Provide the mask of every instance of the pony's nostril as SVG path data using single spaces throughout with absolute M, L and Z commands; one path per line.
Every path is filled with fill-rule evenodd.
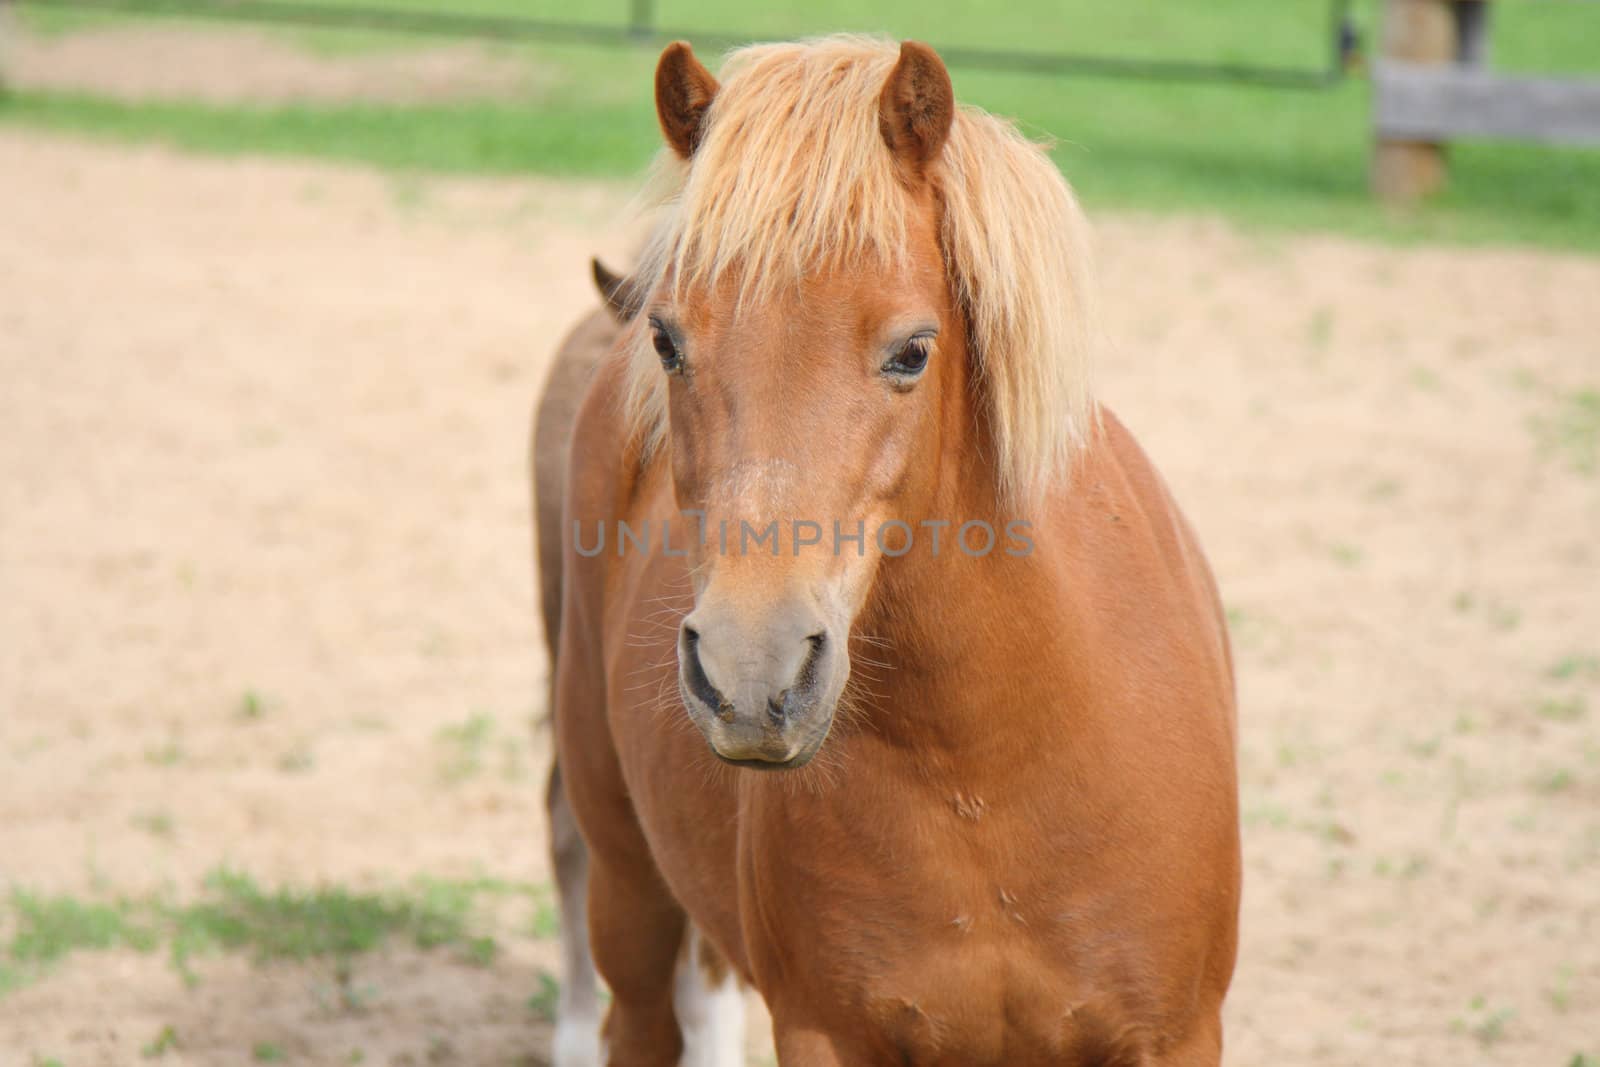
M 818 632 L 807 637 L 807 641 L 811 643 L 814 649 L 820 649 L 826 642 L 826 632 Z
M 769 698 L 767 702 L 767 712 L 769 717 L 775 725 L 783 725 L 787 717 L 784 708 L 789 694 L 789 690 L 785 690 L 775 698 Z
M 733 704 L 711 681 L 705 673 L 698 647 L 700 634 L 693 627 L 683 625 L 684 644 L 682 668 L 684 682 L 690 692 L 724 722 L 732 721 L 734 714 Z

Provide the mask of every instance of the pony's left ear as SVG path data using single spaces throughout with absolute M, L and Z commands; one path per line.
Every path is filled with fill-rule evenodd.
M 717 80 L 695 57 L 688 43 L 676 40 L 666 48 L 659 59 L 655 77 L 656 104 L 659 122 L 666 141 L 682 159 L 689 160 L 703 135 L 705 116 L 719 87 Z
M 925 44 L 909 40 L 902 43 L 898 62 L 891 72 L 880 95 L 879 108 L 880 131 L 888 147 L 909 172 L 919 175 L 938 154 L 947 139 L 954 117 L 954 93 L 948 71 L 935 51 Z
M 642 308 L 646 294 L 634 278 L 612 272 L 597 258 L 591 258 L 591 269 L 593 280 L 612 318 L 620 324 L 625 324 L 633 319 Z

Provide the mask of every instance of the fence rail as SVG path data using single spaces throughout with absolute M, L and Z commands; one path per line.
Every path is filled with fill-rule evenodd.
M 1429 67 L 1388 61 L 1375 68 L 1374 125 L 1380 138 L 1441 143 L 1456 138 L 1507 138 L 1558 144 L 1600 144 L 1600 80 L 1498 76 L 1474 69 Z

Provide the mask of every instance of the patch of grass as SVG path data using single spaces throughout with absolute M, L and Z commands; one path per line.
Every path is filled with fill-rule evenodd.
M 540 901 L 540 888 L 486 879 L 462 882 L 424 880 L 405 890 L 366 892 L 337 887 L 266 889 L 243 873 L 221 869 L 209 875 L 196 899 L 182 903 L 160 896 L 86 901 L 14 890 L 0 912 L 0 928 L 9 939 L 0 943 L 0 995 L 35 979 L 75 952 L 126 949 L 147 952 L 166 947 L 179 971 L 192 979 L 191 963 L 197 956 L 217 952 L 245 953 L 259 962 L 329 959 L 346 978 L 350 960 L 398 940 L 423 949 L 452 948 L 467 960 L 487 967 L 499 954 L 496 939 L 472 929 L 471 916 L 481 896 L 515 894 Z
M 442 781 L 451 784 L 456 784 L 475 777 L 484 769 L 486 751 L 495 729 L 494 719 L 486 714 L 478 713 L 473 715 L 462 723 L 441 728 L 436 735 L 440 750 L 438 772 Z
M 1265 826 L 1274 829 L 1285 829 L 1290 827 L 1293 821 L 1291 814 L 1283 805 L 1272 801 L 1262 801 L 1246 807 L 1242 815 L 1242 822 L 1246 827 Z
M 539 988 L 528 1000 L 528 1008 L 535 1016 L 547 1022 L 555 1022 L 560 993 L 560 982 L 546 971 L 540 971 L 538 975 Z
M 1540 717 L 1549 721 L 1567 723 L 1579 721 L 1587 715 L 1587 703 L 1581 695 L 1563 698 L 1549 698 L 1542 701 L 1537 707 L 1536 712 Z
M 441 893 L 431 886 L 413 895 L 356 892 L 340 887 L 264 890 L 246 875 L 221 870 L 208 877 L 204 898 L 172 913 L 174 957 L 181 959 L 207 948 L 250 952 L 258 961 L 345 957 L 373 950 L 392 938 L 406 938 L 422 949 L 466 943 L 465 924 L 472 897 L 466 892 Z
M 1347 543 L 1336 543 L 1330 547 L 1330 552 L 1335 562 L 1344 567 L 1351 568 L 1359 566 L 1365 560 L 1365 551 L 1358 546 Z
M 10 942 L 4 946 L 4 958 L 19 977 L 23 971 L 53 965 L 75 951 L 126 947 L 147 951 L 158 943 L 159 935 L 144 910 L 127 901 L 101 902 L 84 902 L 65 896 L 48 896 L 14 889 L 8 902 Z
M 640 171 L 659 137 L 653 111 L 632 114 L 602 102 L 576 102 L 555 114 L 533 104 L 482 102 L 391 107 L 378 104 L 304 104 L 251 107 L 163 101 L 131 103 L 77 93 L 20 91 L 0 98 L 0 122 L 55 128 L 121 141 L 152 141 L 207 154 L 318 157 L 395 169 L 474 174 L 626 175 Z
M 1322 306 L 1314 313 L 1307 326 L 1307 340 L 1309 347 L 1320 353 L 1327 348 L 1331 340 L 1335 318 L 1332 309 Z
M 465 946 L 468 956 L 474 964 L 483 967 L 491 966 L 498 956 L 499 948 L 497 941 L 492 937 L 486 935 L 474 937 L 468 940 Z
M 531 927 L 532 936 L 542 940 L 550 940 L 560 936 L 560 911 L 552 893 L 546 892 L 536 902 Z
M 1550 414 L 1535 416 L 1530 424 L 1543 454 L 1560 456 L 1574 472 L 1591 476 L 1600 471 L 1600 389 L 1581 389 L 1562 397 L 1556 410 Z
M 241 696 L 236 714 L 239 719 L 248 722 L 258 721 L 264 717 L 268 709 L 268 704 L 265 698 L 257 691 L 253 689 L 247 689 Z
M 309 772 L 315 765 L 315 758 L 314 754 L 308 745 L 300 744 L 282 754 L 277 761 L 277 766 L 280 771 L 287 774 L 297 774 Z
M 1419 389 L 1427 391 L 1438 391 L 1441 387 L 1442 383 L 1437 373 L 1429 368 L 1419 366 L 1412 369 L 1409 378 L 1412 385 Z
M 1403 487 L 1398 480 L 1391 478 L 1384 478 L 1373 483 L 1368 490 L 1369 497 L 1375 500 L 1384 500 L 1391 499 L 1399 495 Z
M 1382 855 L 1374 861 L 1373 872 L 1375 876 L 1408 880 L 1417 878 L 1428 872 L 1432 866 L 1430 858 L 1420 853 L 1414 852 L 1399 861 Z
M 1573 653 L 1565 656 L 1553 663 L 1546 673 L 1551 679 L 1564 680 L 1579 678 L 1593 680 L 1600 680 L 1600 655 Z
M 1465 142 L 1451 147 L 1451 188 L 1426 206 L 1402 214 L 1384 210 L 1368 196 L 1369 86 L 1360 79 L 1314 93 L 1083 77 L 1047 77 L 958 67 L 951 70 L 960 98 L 1016 120 L 1031 135 L 1052 141 L 1054 157 L 1091 207 L 1220 212 L 1251 225 L 1279 229 L 1334 229 L 1397 240 L 1510 241 L 1600 249 L 1600 151 Z M 117 139 L 164 142 L 201 152 L 317 156 L 394 168 L 447 172 L 622 176 L 638 174 L 659 144 L 651 96 L 655 45 L 610 49 L 573 45 L 503 48 L 540 69 L 540 89 L 533 99 L 391 106 L 369 103 L 260 106 L 121 102 L 82 94 L 22 91 L 0 101 L 0 122 L 62 129 Z M 1087 0 L 1026 0 L 1003 6 L 884 0 L 867 7 L 845 0 L 759 7 L 726 0 L 676 0 L 661 11 L 662 23 L 771 38 L 852 29 L 973 46 L 1222 62 L 1320 66 L 1327 50 L 1324 4 L 1316 0 L 1234 0 L 1224 7 L 1159 0 L 1110 5 Z M 1496 14 L 1496 62 L 1510 69 L 1596 71 L 1592 42 L 1600 20 L 1586 5 L 1523 5 Z M 571 10 L 550 0 L 463 0 L 450 10 L 572 18 Z M 398 37 L 350 32 L 343 47 L 396 47 Z M 1375 40 L 1375 0 L 1359 0 L 1355 8 L 1369 41 Z M 441 0 L 393 0 L 441 11 Z M 622 7 L 583 16 L 622 19 Z M 326 51 L 333 35 L 321 33 L 313 50 Z
M 1564 768 L 1560 768 L 1537 775 L 1531 783 L 1536 791 L 1548 795 L 1558 794 L 1570 790 L 1575 783 L 1575 778 L 1571 771 Z
M 256 1062 L 269 1063 L 283 1062 L 286 1058 L 286 1053 L 282 1046 L 269 1041 L 262 1041 L 255 1044 L 252 1051 L 253 1058 Z
M 1489 1048 L 1504 1039 L 1506 1027 L 1515 1016 L 1515 1011 L 1507 1006 L 1493 1007 L 1481 996 L 1473 999 L 1469 1006 L 1467 1015 L 1454 1021 L 1455 1029 L 1469 1033 L 1482 1047 Z
M 1545 990 L 1546 998 L 1553 1010 L 1562 1014 L 1566 1013 L 1571 1003 L 1571 987 L 1575 969 L 1570 965 L 1563 965 L 1558 969 L 1554 983 Z
M 1414 739 L 1406 742 L 1405 747 L 1409 753 L 1419 759 L 1430 759 L 1437 755 L 1443 742 L 1443 738 L 1440 734 L 1427 737 Z
M 1522 614 L 1520 608 L 1501 602 L 1496 602 L 1489 605 L 1487 612 L 1488 621 L 1495 630 L 1510 631 L 1515 629 L 1521 624 Z
M 166 1024 L 159 1032 L 155 1038 L 141 1048 L 141 1053 L 144 1058 L 151 1059 L 164 1057 L 167 1052 L 176 1050 L 180 1047 L 175 1027 Z
M 149 812 L 135 815 L 131 821 L 133 826 L 155 837 L 171 840 L 175 835 L 175 825 L 172 816 L 165 812 Z
M 175 766 L 183 761 L 185 754 L 181 743 L 174 739 L 167 742 L 162 745 L 148 749 L 145 754 L 145 760 L 153 766 L 168 767 Z

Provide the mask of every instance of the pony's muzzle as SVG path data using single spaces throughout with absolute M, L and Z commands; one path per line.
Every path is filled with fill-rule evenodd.
M 729 763 L 763 769 L 789 769 L 809 762 L 828 732 L 839 687 L 835 683 L 840 664 L 835 642 L 821 616 L 802 610 L 780 611 L 759 623 L 745 623 L 713 611 L 697 610 L 682 623 L 679 636 L 680 686 L 688 712 L 716 755 Z

